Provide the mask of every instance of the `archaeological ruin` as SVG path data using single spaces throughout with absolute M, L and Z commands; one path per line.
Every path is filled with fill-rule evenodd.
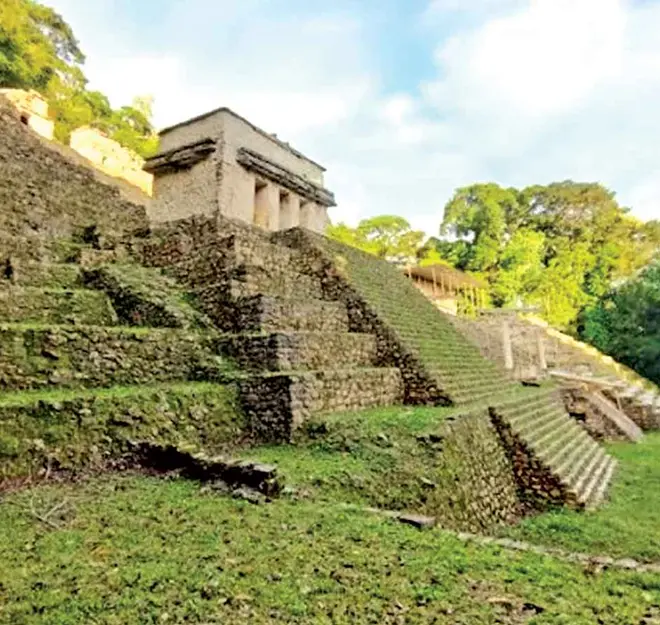
M 600 399 L 583 406 L 577 393 L 550 378 L 531 381 L 513 373 L 497 340 L 489 348 L 476 321 L 445 316 L 400 269 L 378 258 L 326 238 L 322 233 L 335 198 L 323 187 L 323 168 L 224 108 L 163 131 L 160 152 L 146 164 L 155 177 L 155 199 L 148 207 L 128 201 L 114 184 L 105 184 L 88 168 L 45 145 L 21 120 L 15 109 L 0 98 L 0 258 L 3 268 L 0 297 L 0 483 L 53 474 L 133 466 L 137 462 L 180 463 L 191 453 L 196 454 L 187 466 L 197 476 L 201 466 L 275 494 L 273 467 L 231 461 L 232 454 L 260 443 L 293 443 L 320 415 L 353 413 L 374 407 L 419 405 L 452 408 L 451 416 L 412 442 L 433 468 L 433 490 L 419 497 L 419 508 L 453 528 L 477 530 L 556 506 L 597 507 L 606 496 L 617 463 L 600 443 L 612 430 L 638 440 L 643 430 L 659 426 L 653 409 L 629 412 L 634 428 Z M 447 290 L 432 272 L 432 294 Z M 484 331 L 502 338 L 498 320 Z M 223 455 L 224 460 L 202 461 L 199 454 Z M 512 355 L 525 332 L 513 333 Z M 314 437 L 331 436 L 317 426 Z M 423 486 L 429 476 L 415 476 Z M 617 428 L 602 425 L 615 419 Z
M 160 151 L 146 163 L 145 170 L 154 174 L 154 199 L 149 206 L 149 218 L 153 223 L 174 221 L 196 215 L 208 217 L 218 215 L 238 220 L 272 232 L 300 226 L 321 233 L 329 221 L 327 208 L 335 205 L 334 195 L 324 187 L 324 168 L 273 135 L 265 132 L 227 108 L 221 108 L 160 131 Z

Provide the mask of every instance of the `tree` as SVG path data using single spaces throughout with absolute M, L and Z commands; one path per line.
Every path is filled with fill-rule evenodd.
M 98 128 L 123 145 L 143 156 L 149 156 L 156 151 L 158 139 L 152 124 L 153 97 L 149 96 L 136 97 L 131 105 L 114 110 L 106 96 L 100 92 L 86 90 L 87 81 L 82 70 L 85 58 L 71 28 L 57 12 L 32 0 L 3 0 L 0 4 L 0 86 L 36 90 L 42 93 L 48 101 L 55 119 L 55 139 L 67 143 L 72 130 L 84 125 L 90 125 Z
M 362 220 L 356 228 L 351 228 L 344 223 L 340 223 L 329 227 L 326 233 L 329 237 L 395 263 L 414 262 L 424 239 L 424 232 L 413 230 L 407 220 L 401 217 L 388 215 L 383 215 Z
M 459 269 L 477 271 L 490 282 L 494 303 L 507 306 L 521 299 L 526 303 L 539 305 L 548 320 L 566 328 L 572 328 L 581 309 L 605 294 L 616 280 L 629 276 L 651 261 L 660 244 L 660 226 L 655 222 L 644 223 L 630 216 L 628 209 L 617 204 L 614 194 L 599 184 L 564 181 L 545 186 L 534 185 L 520 191 L 491 184 L 477 184 L 457 190 L 446 206 L 441 231 L 444 240 L 434 242 L 436 251 Z
M 656 261 L 634 278 L 613 289 L 581 315 L 580 331 L 582 338 L 619 361 L 634 369 L 648 379 L 660 384 L 660 263 Z
M 28 89 L 32 88 L 47 93 L 55 81 L 67 85 L 81 87 L 85 82 L 81 67 L 85 58 L 69 25 L 55 11 L 32 0 L 4 0 L 0 5 L 0 86 Z
M 477 184 L 456 191 L 454 196 L 445 207 L 444 219 L 441 228 L 441 235 L 450 235 L 457 239 L 469 241 L 470 245 L 461 263 L 463 269 L 485 272 L 495 269 L 498 263 L 500 250 L 507 236 L 511 234 L 508 228 L 509 224 L 515 223 L 520 211 L 518 193 L 515 189 L 503 189 L 495 184 Z

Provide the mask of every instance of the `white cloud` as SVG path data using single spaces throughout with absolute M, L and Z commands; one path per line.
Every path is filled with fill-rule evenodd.
M 154 23 L 106 26 L 117 4 L 110 0 L 51 0 L 71 22 L 89 56 L 87 71 L 94 86 L 110 94 L 117 105 L 137 94 L 153 93 L 158 125 L 168 125 L 221 105 L 230 106 L 270 132 L 274 132 L 328 167 L 327 182 L 340 202 L 332 217 L 355 222 L 366 215 L 399 213 L 431 234 L 436 234 L 444 205 L 456 187 L 487 180 L 520 186 L 568 178 L 600 181 L 616 191 L 641 217 L 659 217 L 660 174 L 656 147 L 660 142 L 660 118 L 655 109 L 660 97 L 660 5 L 613 0 L 433 0 L 423 16 L 425 35 L 435 37 L 435 74 L 414 89 L 385 92 L 365 31 L 368 22 L 355 13 L 356 4 L 339 0 L 324 12 L 300 10 L 285 13 L 266 0 L 191 0 L 168 3 Z
M 660 209 L 649 193 L 658 171 L 655 147 L 660 140 L 660 125 L 654 104 L 660 96 L 660 43 L 655 35 L 660 27 L 660 6 L 641 7 L 622 0 L 534 0 L 506 15 L 499 15 L 440 44 L 435 54 L 439 77 L 424 86 L 424 97 L 439 117 L 451 120 L 455 137 L 460 137 L 478 178 L 494 179 L 500 183 L 522 185 L 568 178 L 600 181 L 618 192 L 622 202 L 632 205 L 635 213 L 644 218 L 660 217 Z

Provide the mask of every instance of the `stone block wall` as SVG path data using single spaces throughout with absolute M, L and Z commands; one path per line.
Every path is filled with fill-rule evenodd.
M 26 327 L 19 325 L 0 326 L 0 387 L 3 391 L 32 389 L 106 387 L 117 385 L 144 384 L 177 380 L 194 380 L 210 373 L 204 368 L 210 366 L 212 353 L 195 333 L 177 330 L 150 330 L 134 331 L 96 326 Z
M 91 170 L 73 163 L 56 151 L 49 149 L 43 141 L 24 127 L 12 106 L 0 95 L 0 204 L 3 208 L 0 214 L 0 257 L 12 254 L 20 254 L 28 242 L 58 237 L 67 237 L 80 228 L 95 225 L 103 232 L 119 233 L 147 227 L 145 208 L 122 199 L 118 188 L 100 183 Z
M 438 467 L 434 472 L 436 486 L 430 491 L 423 511 L 438 516 L 441 524 L 458 530 L 487 531 L 498 525 L 515 522 L 522 516 L 524 509 L 518 495 L 518 491 L 511 462 L 485 409 L 457 416 L 436 434 L 421 440 L 423 444 L 438 453 Z

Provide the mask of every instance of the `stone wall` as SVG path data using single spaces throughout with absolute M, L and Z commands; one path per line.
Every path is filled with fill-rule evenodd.
M 439 453 L 438 468 L 435 472 L 437 486 L 430 491 L 424 511 L 438 516 L 442 525 L 456 529 L 487 531 L 500 524 L 516 522 L 522 515 L 523 511 L 511 463 L 486 410 L 459 415 L 436 435 L 425 439 L 423 443 Z
M 222 109 L 162 132 L 159 154 L 147 163 L 147 169 L 155 173 L 154 202 L 150 207 L 150 217 L 155 223 L 187 217 L 194 214 L 205 215 L 220 214 L 228 218 L 241 220 L 271 231 L 301 225 L 321 233 L 328 222 L 327 207 L 315 199 L 315 194 L 328 198 L 327 202 L 333 203 L 332 196 L 322 189 L 323 169 L 276 138 L 262 131 L 230 111 Z M 292 179 L 296 188 L 273 178 Z M 213 142 L 213 150 L 198 147 L 206 142 Z M 312 195 L 305 196 L 305 186 Z
M 15 109 L 0 96 L 0 212 L 0 256 L 29 254 L 28 246 L 34 246 L 32 242 L 57 237 L 67 237 L 80 228 L 96 224 L 102 232 L 117 233 L 147 227 L 145 208 L 121 199 L 118 189 L 98 182 L 90 169 L 72 163 L 56 151 L 48 148 L 43 141 L 25 128 L 18 118 Z
M 138 187 L 148 195 L 152 196 L 153 176 L 142 170 L 145 161 L 140 156 L 111 139 L 95 128 L 84 126 L 72 131 L 70 138 L 70 147 L 87 159 L 94 165 L 109 175 L 119 177 Z
M 101 468 L 132 451 L 134 441 L 178 445 L 217 452 L 233 447 L 243 437 L 244 423 L 236 407 L 235 388 L 206 384 L 194 384 L 164 387 L 134 387 L 130 389 L 70 393 L 36 398 L 32 401 L 25 395 L 22 400 L 0 401 L 0 487 L 3 479 L 19 475 L 37 476 L 45 471 L 61 469 L 76 471 L 80 469 Z
M 27 91 L 19 89 L 0 89 L 0 96 L 4 96 L 17 108 L 22 123 L 30 127 L 33 131 L 49 140 L 53 138 L 54 132 L 54 122 L 49 115 L 49 109 L 47 101 L 36 91 Z
M 116 385 L 145 384 L 167 381 L 205 379 L 212 377 L 210 352 L 195 333 L 176 330 L 161 330 L 137 331 L 90 326 L 79 327 L 59 326 L 46 327 L 0 326 L 0 390 L 46 389 L 55 386 L 65 388 L 106 387 Z

